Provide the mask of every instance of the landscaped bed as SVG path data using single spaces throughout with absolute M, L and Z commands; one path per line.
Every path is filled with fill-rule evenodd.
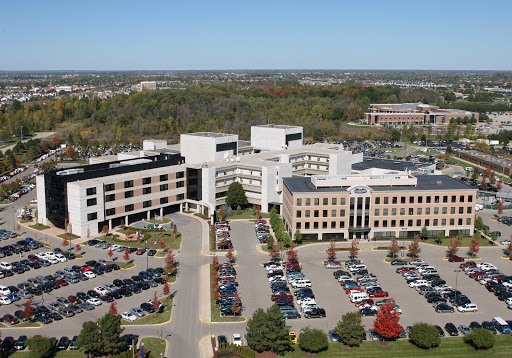
M 141 339 L 140 344 L 144 343 L 144 349 L 145 357 L 148 357 L 148 352 L 149 354 L 149 358 L 160 358 L 164 355 L 166 346 L 166 342 L 164 339 L 156 337 L 145 337 Z
M 161 313 L 156 313 L 148 314 L 144 317 L 132 322 L 124 321 L 126 320 L 121 320 L 121 325 L 148 325 L 159 324 L 164 323 L 169 321 L 171 316 L 172 305 L 173 299 L 167 298 L 163 298 L 159 301 L 165 305 L 164 311 Z
M 245 317 L 241 316 L 221 316 L 220 313 L 220 308 L 217 304 L 217 303 L 213 297 L 213 287 L 212 289 L 213 278 L 212 274 L 213 270 L 213 266 L 211 264 L 210 267 L 210 289 L 211 311 L 211 321 L 214 322 L 236 322 L 245 321 L 246 319 Z
M 51 227 L 42 224 L 36 223 L 38 224 L 31 225 L 28 227 L 36 230 L 43 230 L 48 229 Z
M 111 243 L 123 246 L 130 247 L 152 249 L 164 249 L 170 248 L 174 250 L 180 249 L 181 243 L 181 233 L 174 234 L 170 232 L 163 231 L 132 228 L 127 228 L 134 233 L 138 231 L 144 234 L 144 238 L 140 240 L 133 240 L 131 241 L 118 239 L 119 235 L 109 235 L 109 234 L 98 237 L 98 240 L 102 240 Z M 164 247 L 160 246 L 160 241 L 164 238 Z

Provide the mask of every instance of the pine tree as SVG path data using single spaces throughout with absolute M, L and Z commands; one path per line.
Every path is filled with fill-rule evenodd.
M 292 350 L 292 344 L 289 338 L 289 328 L 286 324 L 284 317 L 282 313 L 277 305 L 273 305 L 265 312 L 260 308 L 255 311 L 252 318 L 248 320 L 246 329 L 251 338 L 248 343 L 251 348 L 259 352 L 266 351 L 271 351 L 281 355 L 288 351 Z
M 340 339 L 342 343 L 351 346 L 358 346 L 361 344 L 365 331 L 362 321 L 361 314 L 358 312 L 348 312 L 342 316 L 342 319 L 338 323 L 334 330 L 337 335 L 339 335 Z
M 101 335 L 99 327 L 95 322 L 91 321 L 85 321 L 83 325 L 77 340 L 77 347 L 84 351 L 87 354 L 93 355 L 101 349 Z
M 226 193 L 226 204 L 230 207 L 245 206 L 248 202 L 247 197 L 245 191 L 241 183 L 235 181 L 229 185 L 228 189 Z
M 127 345 L 124 341 L 120 340 L 120 336 L 124 329 L 121 326 L 120 316 L 111 312 L 107 312 L 99 321 L 98 323 L 100 327 L 102 341 L 101 346 L 102 351 L 108 355 L 117 353 Z
M 395 309 L 395 303 L 393 299 L 389 299 L 385 304 L 381 306 L 377 314 L 376 319 L 374 322 L 374 329 L 380 336 L 385 339 L 396 339 L 402 330 L 402 326 L 398 323 L 400 318 L 399 313 Z

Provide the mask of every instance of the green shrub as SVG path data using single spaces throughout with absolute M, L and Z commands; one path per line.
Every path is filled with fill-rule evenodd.
M 414 324 L 411 330 L 410 335 L 410 341 L 419 348 L 428 349 L 439 346 L 441 340 L 439 334 L 438 330 L 432 325 L 422 322 Z
M 315 353 L 328 349 L 328 341 L 327 336 L 322 330 L 316 329 L 311 329 L 310 327 L 306 327 L 301 333 L 299 337 L 299 347 L 304 351 Z
M 482 328 L 477 328 L 472 330 L 472 332 L 465 337 L 464 336 L 464 341 L 472 346 L 476 349 L 488 349 L 493 347 L 495 343 L 495 338 L 492 332 L 486 329 Z

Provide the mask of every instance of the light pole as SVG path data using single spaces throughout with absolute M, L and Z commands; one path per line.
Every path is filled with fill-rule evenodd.
M 459 271 L 460 272 L 462 271 L 459 269 L 454 270 L 455 274 L 456 272 L 456 277 L 455 292 L 455 302 L 457 299 L 457 294 L 458 278 Z
M 15 215 L 15 213 L 14 204 L 11 204 L 12 214 L 12 222 L 13 232 L 16 232 Z

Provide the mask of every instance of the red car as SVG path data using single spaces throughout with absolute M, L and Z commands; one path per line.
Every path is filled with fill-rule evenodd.
M 388 292 L 386 291 L 378 290 L 380 291 L 371 292 L 368 294 L 370 298 L 371 297 L 388 297 Z
M 255 223 L 255 225 L 262 224 L 266 225 L 267 223 L 267 221 L 265 220 L 263 220 L 259 219 L 261 220 L 256 220 Z
M 291 294 L 281 293 L 280 294 L 274 295 L 273 294 L 271 298 L 273 302 L 274 301 L 281 299 L 288 300 L 293 300 L 293 296 Z
M 59 280 L 54 281 L 61 286 L 66 286 L 70 284 L 66 281 L 67 280 L 62 279 L 57 279 Z
M 410 267 L 399 267 L 401 268 L 397 268 L 396 271 L 397 273 L 408 272 L 415 271 L 415 269 Z
M 358 285 L 358 283 L 352 280 L 342 280 L 344 281 L 340 281 L 341 286 L 343 286 L 347 284 L 351 284 Z
M 89 266 L 85 265 L 81 266 L 81 268 L 85 271 L 91 271 L 91 268 Z
M 136 253 L 136 255 L 141 255 L 145 253 L 146 251 L 145 249 L 141 248 L 139 248 Z
M 471 278 L 474 278 L 479 275 L 483 275 L 486 273 L 483 271 L 475 271 L 469 274 L 470 279 Z
M 373 299 L 365 299 L 360 302 L 356 303 L 356 306 L 373 305 L 375 304 Z
M 36 262 L 40 260 L 39 259 L 36 255 L 30 254 L 32 255 L 28 255 L 28 260 L 32 262 Z
M 352 287 L 347 289 L 346 288 L 345 293 L 348 294 L 353 291 L 360 292 L 364 292 L 364 289 L 355 287 Z
M 464 258 L 461 257 L 456 255 L 453 255 L 449 257 L 448 261 L 451 262 L 464 262 Z
M 75 296 L 74 295 L 70 295 L 69 297 L 68 295 L 68 299 L 71 303 L 75 304 L 79 304 L 83 302 Z
M 19 323 L 19 320 L 15 317 L 10 314 L 7 314 L 3 316 L 3 320 L 11 325 L 14 325 Z
M 468 261 L 466 262 L 465 262 L 461 264 L 460 263 L 460 268 L 472 267 L 476 267 L 476 263 L 473 261 Z

